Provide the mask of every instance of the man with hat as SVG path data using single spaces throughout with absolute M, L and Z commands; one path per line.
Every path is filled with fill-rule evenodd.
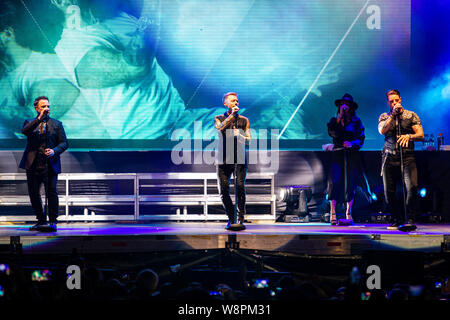
M 358 105 L 350 94 L 346 93 L 342 98 L 335 101 L 337 108 L 337 117 L 332 117 L 328 123 L 328 133 L 333 139 L 333 144 L 331 145 L 332 155 L 332 161 L 328 184 L 328 197 L 331 203 L 330 210 L 330 221 L 332 225 L 338 224 L 336 217 L 336 203 L 346 201 L 346 219 L 348 224 L 352 224 L 352 207 L 356 188 L 361 172 L 361 165 L 360 156 L 358 151 L 363 145 L 365 137 L 364 131 L 364 127 L 359 117 L 355 116 Z
M 390 112 L 381 114 L 379 118 L 378 130 L 380 134 L 385 135 L 385 143 L 382 158 L 382 171 L 385 199 L 387 203 L 391 208 L 393 216 L 392 224 L 387 228 L 391 230 L 396 230 L 404 223 L 408 223 L 404 214 L 396 198 L 396 185 L 398 181 L 403 181 L 406 187 L 407 196 L 406 199 L 406 208 L 409 218 L 413 220 L 415 217 L 417 202 L 416 195 L 416 190 L 418 185 L 417 170 L 414 154 L 414 141 L 423 141 L 424 135 L 420 119 L 415 112 L 404 109 L 401 104 L 401 99 L 399 91 L 394 89 L 386 92 L 387 102 L 390 108 Z

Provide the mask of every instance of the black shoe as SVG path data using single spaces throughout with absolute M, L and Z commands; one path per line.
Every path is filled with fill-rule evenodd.
M 239 225 L 239 231 L 245 230 L 246 228 L 246 227 L 243 222 L 244 221 L 239 221 L 238 227 Z
M 353 220 L 351 219 L 339 219 L 337 224 L 340 226 L 348 226 L 353 225 Z
M 43 226 L 47 225 L 46 224 L 46 222 L 39 222 L 29 228 L 29 231 L 39 231 L 42 227 Z
M 52 232 L 56 232 L 57 230 L 56 223 L 53 222 L 53 223 L 46 224 L 41 226 L 40 227 L 38 230 L 40 232 L 47 232 L 51 233 Z
M 230 221 L 228 221 L 228 223 L 225 229 L 231 231 L 241 231 L 246 229 L 245 225 L 244 224 L 240 222 L 236 224 L 237 223 L 233 223 Z
M 336 226 L 338 223 L 338 221 L 335 214 L 331 215 L 330 213 L 330 222 L 332 226 Z
M 48 226 L 49 232 L 56 232 L 57 230 L 57 226 L 56 222 L 50 222 Z
M 394 222 L 396 223 L 393 223 L 389 226 L 386 228 L 389 230 L 398 230 L 398 228 L 400 225 L 401 224 Z
M 244 224 L 245 219 L 242 217 L 243 218 L 239 218 L 238 221 L 239 230 L 245 230 L 246 228 L 246 226 Z
M 407 224 L 400 225 L 398 228 L 399 231 L 406 232 L 411 232 L 416 230 L 417 228 L 418 227 L 414 224 L 406 223 Z

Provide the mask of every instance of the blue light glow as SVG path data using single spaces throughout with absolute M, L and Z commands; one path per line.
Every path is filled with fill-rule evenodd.
M 423 124 L 425 133 L 432 133 L 436 136 L 442 132 L 444 136 L 448 135 L 448 122 L 450 114 L 450 104 L 448 104 L 450 97 L 450 66 L 447 66 L 442 73 L 434 77 L 429 81 L 428 86 L 424 91 L 422 91 L 419 99 L 419 103 L 417 103 Z M 436 116 L 437 109 L 439 112 L 439 116 Z
M 419 194 L 421 198 L 425 198 L 427 194 L 427 189 L 425 188 L 423 188 L 419 190 Z

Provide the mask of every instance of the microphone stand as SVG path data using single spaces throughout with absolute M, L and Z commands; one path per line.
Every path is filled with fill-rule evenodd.
M 45 192 L 44 210 L 44 214 L 47 220 L 48 214 L 48 197 L 49 185 L 48 187 L 49 179 L 48 177 L 49 173 L 49 169 L 48 162 L 49 160 L 45 154 L 45 150 L 47 149 L 48 143 L 48 113 L 44 118 L 43 123 L 44 121 L 45 139 L 44 149 L 45 163 L 45 174 L 44 178 Z M 47 228 L 43 227 L 41 231 L 48 231 Z
M 348 202 L 348 151 L 345 147 L 343 151 L 344 155 L 344 187 L 345 197 L 344 195 L 346 206 L 347 206 Z M 348 220 L 346 216 L 345 219 L 339 219 L 338 221 L 338 225 L 343 226 L 348 226 L 352 224 L 352 220 Z M 347 211 L 347 207 L 346 208 Z
M 345 194 L 344 195 L 346 209 L 347 211 L 348 195 L 348 152 L 349 152 L 347 148 L 343 148 L 344 168 L 344 190 Z M 347 219 L 347 217 L 344 218 L 346 219 L 339 219 L 338 221 L 338 225 L 343 226 L 348 226 L 352 224 L 352 221 Z M 346 123 L 346 119 L 343 119 L 344 123 Z
M 237 177 L 237 146 L 238 140 L 236 136 L 234 136 L 234 174 L 233 172 L 234 177 L 235 197 L 234 212 L 233 223 L 235 224 L 237 223 L 238 207 L 238 196 Z M 235 122 L 234 129 L 236 129 L 237 117 L 237 115 L 235 115 Z
M 403 151 L 403 148 L 399 142 L 400 158 L 401 169 L 402 183 L 403 205 L 404 213 L 404 224 L 400 226 L 399 227 L 398 229 L 403 232 L 408 232 L 413 231 L 417 229 L 417 226 L 413 224 L 409 224 L 407 220 L 407 214 L 406 193 L 406 188 L 404 178 L 405 180 L 404 173 Z M 397 114 L 396 117 L 396 125 L 397 137 L 401 136 L 401 128 L 399 122 L 399 114 Z

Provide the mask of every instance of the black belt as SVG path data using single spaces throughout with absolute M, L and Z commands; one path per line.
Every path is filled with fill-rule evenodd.
M 382 153 L 384 154 L 391 155 L 400 155 L 400 151 L 398 150 L 383 149 Z M 404 156 L 405 154 L 407 155 L 412 154 L 415 152 L 412 150 L 407 150 L 403 151 Z
M 382 163 L 380 176 L 384 175 L 383 174 L 383 169 L 386 163 L 387 156 L 390 155 L 395 156 L 400 155 L 400 151 L 398 150 L 392 150 L 384 148 L 382 152 Z M 412 155 L 414 154 L 414 150 L 407 150 L 403 152 L 403 155 Z

